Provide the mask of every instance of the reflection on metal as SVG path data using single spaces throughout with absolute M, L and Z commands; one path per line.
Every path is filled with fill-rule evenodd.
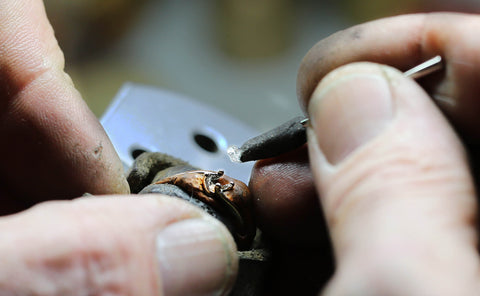
M 233 177 L 247 183 L 253 164 L 234 164 L 230 162 L 227 153 L 228 146 L 234 143 L 242 142 L 256 135 L 257 131 L 242 122 L 215 108 L 175 93 L 151 87 L 129 83 L 123 86 L 101 119 L 101 123 L 104 127 L 126 168 L 130 167 L 133 162 L 132 154 L 137 156 L 140 151 L 161 152 L 183 159 L 192 165 L 207 170 L 225 170 Z M 209 146 L 201 145 L 198 140 L 199 136 L 210 141 Z M 214 145 L 216 149 L 206 149 Z
M 405 72 L 404 71 L 404 75 L 413 79 L 418 79 L 432 73 L 442 69 L 443 67 L 442 57 L 438 55 L 420 64 Z

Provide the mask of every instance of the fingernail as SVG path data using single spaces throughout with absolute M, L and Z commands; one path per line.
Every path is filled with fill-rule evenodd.
M 345 66 L 350 68 L 327 76 L 319 85 L 313 94 L 308 107 L 314 133 L 308 133 L 316 136 L 319 147 L 330 164 L 335 165 L 339 163 L 355 151 L 377 136 L 390 123 L 394 113 L 391 93 L 387 80 L 378 67 L 359 67 L 357 72 L 352 70 L 354 66 Z
M 168 296 L 177 295 L 224 295 L 232 287 L 238 268 L 238 262 L 235 245 L 229 233 L 219 222 L 208 219 L 190 219 L 177 222 L 166 227 L 157 236 L 156 245 L 157 257 L 160 268 L 164 295 Z

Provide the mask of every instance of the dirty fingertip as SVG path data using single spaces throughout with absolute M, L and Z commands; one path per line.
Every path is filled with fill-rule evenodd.
M 161 230 L 156 239 L 157 260 L 160 267 L 160 274 L 164 295 L 168 296 L 177 295 L 227 295 L 233 285 L 238 271 L 238 259 L 235 244 L 227 229 L 219 222 L 212 218 L 199 218 L 180 221 L 172 224 Z

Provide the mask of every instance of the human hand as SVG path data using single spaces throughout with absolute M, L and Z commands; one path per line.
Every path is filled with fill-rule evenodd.
M 100 124 L 81 98 L 64 69 L 63 55 L 55 39 L 53 31 L 46 17 L 42 0 L 8 0 L 0 2 L 0 134 L 3 140 L 0 150 L 2 161 L 0 168 L 0 183 L 3 214 L 19 210 L 46 199 L 70 198 L 80 196 L 86 192 L 94 194 L 125 193 L 129 191 L 123 171 L 122 165 L 112 145 Z
M 123 194 L 129 191 L 120 161 L 102 127 L 83 101 L 63 69 L 63 56 L 57 44 L 40 0 L 1 0 L 0 5 L 0 134 L 4 142 L 0 149 L 2 164 L 0 168 L 0 215 L 17 212 L 36 204 L 40 204 L 18 214 L 0 217 L 0 295 L 191 295 L 220 294 L 230 288 L 236 275 L 238 262 L 235 245 L 231 236 L 222 224 L 191 205 L 176 199 L 157 195 L 137 197 L 118 196 L 82 198 L 71 201 L 43 201 L 53 199 L 69 199 L 87 192 L 95 194 Z
M 237 272 L 238 262 L 235 244 L 227 229 L 217 220 L 195 207 L 179 199 L 153 195 L 143 195 L 135 198 L 118 196 L 81 198 L 71 201 L 54 201 L 42 203 L 21 213 L 0 218 L 0 295 L 198 295 L 223 295 L 231 288 Z
M 293 240 L 284 234 L 295 233 L 295 226 L 303 224 L 306 216 L 317 214 L 306 205 L 316 201 L 312 187 L 314 183 L 326 219 L 335 257 L 335 274 L 323 291 L 323 295 L 468 295 L 477 294 L 479 289 L 476 216 L 477 206 L 475 189 L 466 149 L 474 150 L 480 139 L 480 102 L 477 97 L 480 90 L 480 61 L 478 54 L 480 43 L 476 33 L 480 26 L 480 17 L 475 15 L 449 14 L 428 14 L 400 16 L 363 24 L 340 32 L 318 43 L 305 57 L 300 68 L 297 83 L 300 103 L 311 119 L 311 127 L 308 131 L 308 146 L 312 175 L 308 173 L 308 163 L 300 160 L 302 149 L 280 159 L 260 162 L 256 165 L 250 185 L 256 200 L 257 215 L 262 226 L 279 241 L 292 243 L 305 241 L 304 235 L 318 238 L 318 224 L 304 229 L 301 236 Z M 426 77 L 420 81 L 426 92 L 416 83 L 388 65 L 404 71 L 436 55 L 441 55 L 445 63 L 445 71 Z M 455 130 L 468 145 L 463 145 Z M 353 63 L 360 61 L 380 63 Z M 475 165 L 475 157 L 469 159 Z

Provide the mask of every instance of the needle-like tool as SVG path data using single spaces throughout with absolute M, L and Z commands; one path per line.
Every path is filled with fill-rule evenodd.
M 306 143 L 306 127 L 310 119 L 300 116 L 290 120 L 271 130 L 248 140 L 241 147 L 231 146 L 226 150 L 232 162 L 243 162 L 252 161 L 274 157 L 295 149 Z M 443 64 L 441 56 L 436 56 L 403 73 L 404 75 L 413 79 L 417 79 L 437 71 L 443 68 Z

